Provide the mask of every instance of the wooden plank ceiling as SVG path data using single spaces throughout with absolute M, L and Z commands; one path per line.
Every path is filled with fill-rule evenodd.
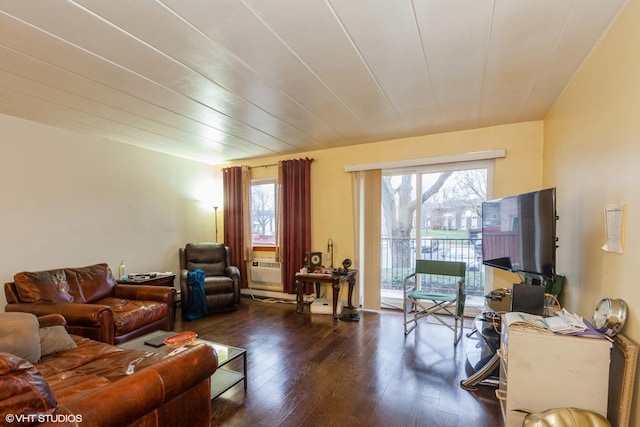
M 0 0 L 0 113 L 213 164 L 235 160 L 287 154 L 404 137 L 541 119 L 627 2 L 623 0 L 103 0 Z

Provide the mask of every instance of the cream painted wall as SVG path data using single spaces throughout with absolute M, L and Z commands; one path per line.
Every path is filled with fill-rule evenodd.
M 640 229 L 638 223 L 640 168 L 640 61 L 640 1 L 630 1 L 545 119 L 543 170 L 544 184 L 558 186 L 559 234 L 558 262 L 567 270 L 568 280 L 565 287 L 565 303 L 569 309 L 590 318 L 598 301 L 605 297 L 622 298 L 628 305 L 628 314 L 624 334 L 640 344 L 640 288 L 638 284 L 640 251 Z M 603 211 L 604 204 L 623 202 L 626 206 L 624 234 L 624 254 L 604 252 L 601 247 L 606 242 Z M 632 403 L 631 426 L 640 425 L 638 418 L 638 398 L 636 392 Z M 635 390 L 640 383 L 640 371 L 638 371 Z
M 0 196 L 3 202 L 0 238 L 3 248 L 0 276 L 2 283 L 12 280 L 14 274 L 23 270 L 33 271 L 53 268 L 81 266 L 106 261 L 115 273 L 121 258 L 126 262 L 128 272 L 164 271 L 178 272 L 178 248 L 188 241 L 214 241 L 213 202 L 220 175 L 212 166 L 177 158 L 134 147 L 5 116 L 0 114 L 1 140 Z M 0 310 L 4 311 L 6 300 L 3 290 L 0 299 Z
M 640 258 L 640 229 L 638 222 L 640 170 L 638 160 L 640 156 L 640 32 L 640 1 L 630 1 L 557 102 L 545 120 L 543 168 L 544 184 L 558 186 L 559 242 L 558 262 L 566 269 L 568 280 L 565 287 L 565 303 L 569 309 L 589 318 L 599 300 L 605 297 L 622 298 L 628 305 L 628 315 L 624 334 L 640 344 L 640 294 L 638 262 Z M 605 242 L 604 204 L 623 202 L 626 206 L 624 234 L 624 254 L 604 252 L 601 248 Z M 639 425 L 637 392 L 633 400 L 630 425 Z M 640 382 L 640 370 L 636 378 L 636 391 Z
M 312 165 L 312 249 L 325 252 L 327 240 L 331 238 L 334 243 L 334 260 L 337 265 L 345 258 L 354 258 L 352 185 L 350 173 L 345 172 L 345 166 L 408 159 L 440 156 L 496 149 L 506 149 L 506 158 L 496 160 L 494 193 L 496 197 L 540 189 L 542 181 L 542 148 L 543 126 L 542 121 L 537 121 L 425 136 L 379 142 L 296 154 L 295 156 L 265 158 L 253 161 L 237 162 L 229 165 L 245 164 L 251 166 L 255 178 L 277 177 L 277 167 L 254 167 L 261 165 L 273 164 L 282 159 L 308 157 L 316 160 Z M 503 272 L 495 272 L 494 287 L 509 286 L 520 279 L 515 275 Z

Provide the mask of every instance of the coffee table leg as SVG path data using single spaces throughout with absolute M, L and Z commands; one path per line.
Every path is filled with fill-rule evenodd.
M 304 282 L 303 282 L 298 279 L 297 278 L 295 282 L 296 292 L 296 311 L 298 314 L 302 314 L 304 306 L 303 290 Z
M 244 387 L 245 393 L 247 390 L 247 352 L 245 351 L 244 355 L 243 353 L 243 357 L 244 371 L 243 369 L 244 377 Z

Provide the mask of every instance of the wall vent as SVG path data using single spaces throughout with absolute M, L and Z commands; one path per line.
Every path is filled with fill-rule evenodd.
M 281 263 L 270 260 L 253 260 L 251 268 L 251 280 L 255 283 L 278 284 L 282 284 Z

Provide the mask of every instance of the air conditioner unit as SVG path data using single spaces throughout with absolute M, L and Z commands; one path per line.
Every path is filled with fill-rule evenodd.
M 281 263 L 270 260 L 253 260 L 251 268 L 251 279 L 253 283 L 282 284 Z

